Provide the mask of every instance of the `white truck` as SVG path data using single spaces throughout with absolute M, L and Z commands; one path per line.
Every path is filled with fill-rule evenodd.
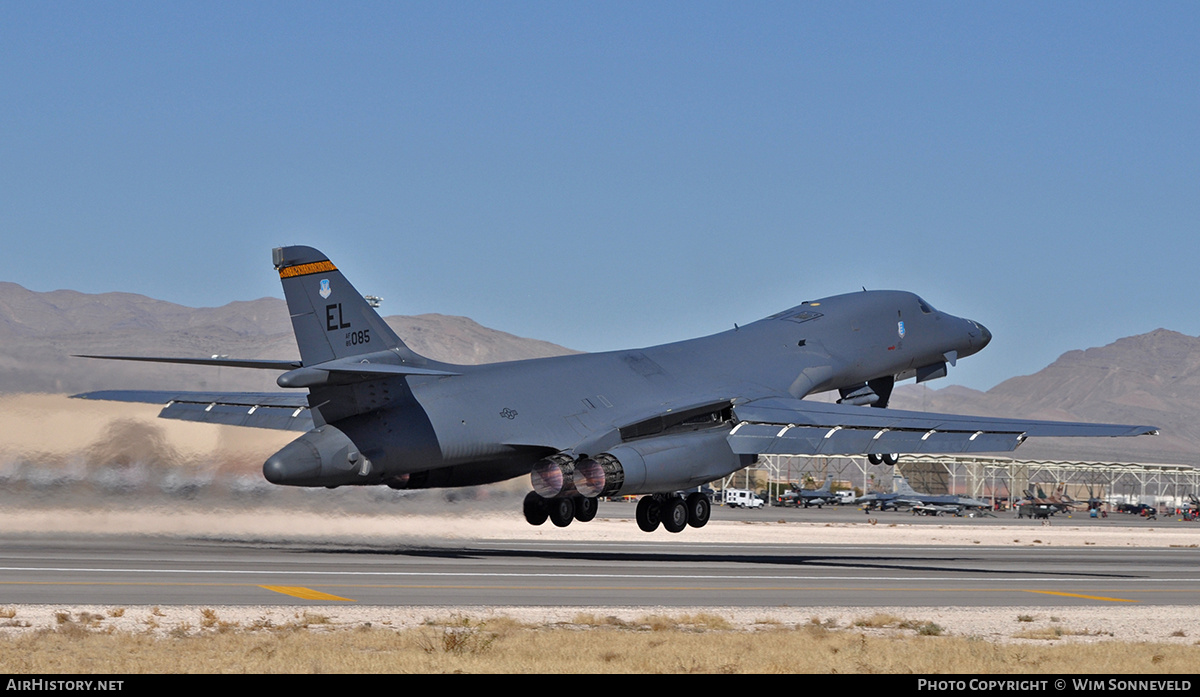
M 723 493 L 723 497 L 722 501 L 725 506 L 733 507 L 756 508 L 762 508 L 764 505 L 764 501 L 750 490 L 740 489 L 725 489 Z

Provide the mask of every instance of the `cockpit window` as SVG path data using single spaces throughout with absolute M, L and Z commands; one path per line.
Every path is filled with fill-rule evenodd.
M 917 298 L 921 311 L 925 314 L 930 314 L 934 311 L 932 307 L 921 298 L 919 297 Z

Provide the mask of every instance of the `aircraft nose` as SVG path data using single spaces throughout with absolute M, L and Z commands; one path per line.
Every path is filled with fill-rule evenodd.
M 981 349 L 987 346 L 990 342 L 992 338 L 991 332 L 982 324 L 976 323 L 981 333 L 980 348 Z
M 965 328 L 965 342 L 960 345 L 960 357 L 974 354 L 986 347 L 991 340 L 992 336 L 989 330 L 983 325 L 973 320 L 963 319 L 962 323 Z

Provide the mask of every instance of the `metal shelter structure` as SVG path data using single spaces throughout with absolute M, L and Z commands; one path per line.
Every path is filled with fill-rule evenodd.
M 1200 495 L 1200 469 L 1187 465 L 1044 460 L 1019 460 L 1005 457 L 904 455 L 895 468 L 916 490 L 934 494 L 958 494 L 975 498 L 1009 502 L 1021 498 L 1028 488 L 1040 488 L 1047 493 L 1060 492 L 1083 501 L 1094 498 L 1117 503 L 1142 503 L 1171 506 L 1185 505 L 1189 495 Z M 723 486 L 749 488 L 765 487 L 772 498 L 794 484 L 806 488 L 816 488 L 828 474 L 834 474 L 835 486 L 855 488 L 861 493 L 872 491 L 891 492 L 893 487 L 893 466 L 873 465 L 863 456 L 797 456 L 763 455 L 756 465 L 729 476 L 722 482 Z

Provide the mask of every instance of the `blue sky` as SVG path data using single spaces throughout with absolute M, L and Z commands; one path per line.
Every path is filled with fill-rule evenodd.
M 1162 327 L 1200 335 L 1197 281 L 1200 247 L 1200 6 L 1194 3 L 518 2 L 337 3 L 0 2 L 0 237 L 7 252 L 5 279 L 35 290 L 126 291 L 198 307 L 281 294 L 269 248 L 305 243 L 324 250 L 362 291 L 384 296 L 387 314 L 463 314 L 492 327 L 589 351 L 653 344 L 723 330 L 809 299 L 866 288 L 913 289 L 938 308 L 983 322 L 996 337 L 987 351 L 960 364 L 945 381 L 985 389 L 1011 376 L 1036 372 L 1062 353 Z

